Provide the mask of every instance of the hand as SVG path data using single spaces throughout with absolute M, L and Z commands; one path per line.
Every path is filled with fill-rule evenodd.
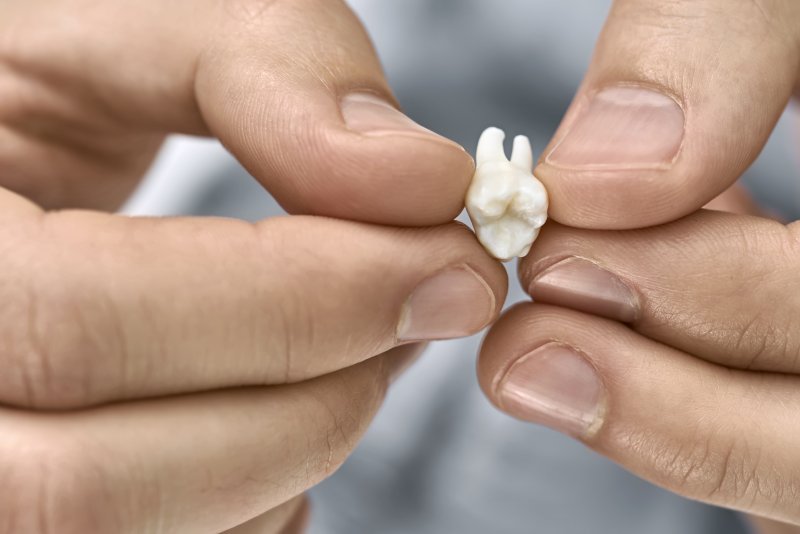
M 220 532 L 282 505 L 332 473 L 349 454 L 380 403 L 391 373 L 418 350 L 411 341 L 459 336 L 478 331 L 497 315 L 505 290 L 504 270 L 485 254 L 467 229 L 457 224 L 432 229 L 401 230 L 307 217 L 278 218 L 254 225 L 237 221 L 190 219 L 134 220 L 83 211 L 44 215 L 5 192 L 0 203 L 4 258 L 0 285 L 3 319 L 0 323 L 3 371 L 0 378 L 0 480 L 6 489 L 0 503 L 0 532 Z M 279 509 L 258 520 L 279 526 L 287 512 Z
M 532 254 L 521 263 L 520 278 L 536 303 L 517 305 L 494 326 L 482 349 L 479 371 L 483 389 L 499 407 L 521 418 L 546 424 L 573 436 L 636 473 L 681 495 L 800 525 L 800 506 L 796 491 L 800 484 L 800 433 L 793 423 L 800 403 L 800 324 L 796 323 L 800 313 L 800 225 L 785 226 L 767 219 L 704 211 L 669 225 L 645 230 L 622 232 L 576 230 L 554 224 L 545 229 Z
M 148 165 L 167 132 L 216 136 L 291 213 L 307 213 L 397 225 L 434 225 L 453 219 L 463 208 L 463 198 L 472 175 L 472 160 L 461 148 L 412 122 L 398 111 L 371 44 L 357 19 L 341 0 L 149 0 L 123 4 L 82 0 L 29 1 L 0 2 L 0 186 L 27 196 L 46 208 L 114 208 L 126 197 Z
M 800 274 L 800 222 L 786 226 L 766 219 L 696 210 L 735 181 L 758 154 L 797 85 L 800 56 L 800 3 L 787 1 L 695 1 L 617 0 L 598 44 L 592 64 L 574 102 L 536 170 L 551 192 L 553 219 L 568 226 L 549 224 L 520 268 L 521 281 L 536 302 L 515 307 L 491 330 L 482 350 L 478 369 L 483 389 L 498 407 L 520 418 L 546 424 L 575 437 L 634 472 L 682 495 L 800 526 L 800 435 L 794 423 L 800 404 L 800 323 Z M 763 532 L 792 532 L 792 527 L 757 518 Z M 635 229 L 657 224 L 664 226 L 619 232 L 596 229 Z
M 595 50 L 593 60 L 573 102 L 534 172 L 546 184 L 551 200 L 551 218 L 564 225 L 594 229 L 620 229 L 639 228 L 669 222 L 696 211 L 734 183 L 758 155 L 798 85 L 800 70 L 800 2 L 789 0 L 616 0 Z
M 495 318 L 506 293 L 505 273 L 459 224 L 409 230 L 313 217 L 280 218 L 255 224 L 217 219 L 131 219 L 90 211 L 44 211 L 29 199 L 49 208 L 111 208 L 127 194 L 153 155 L 164 134 L 171 131 L 215 135 L 293 212 L 321 214 L 382 224 L 437 225 L 459 212 L 473 164 L 460 147 L 416 126 L 395 109 L 367 37 L 345 5 L 335 0 L 143 2 L 125 3 L 51 0 L 0 3 L 0 266 L 0 480 L 0 532 L 283 532 L 302 523 L 302 492 L 333 472 L 350 452 L 379 405 L 391 376 L 421 349 L 417 341 L 472 334 Z

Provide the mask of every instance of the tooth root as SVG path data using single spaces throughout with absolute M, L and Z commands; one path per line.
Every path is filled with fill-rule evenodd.
M 523 169 L 529 173 L 533 167 L 533 155 L 531 145 L 529 139 L 525 136 L 520 135 L 514 138 L 512 153 L 510 162 Z
M 500 128 L 491 127 L 484 131 L 479 140 L 476 153 L 476 167 L 488 162 L 503 161 L 508 161 L 504 151 L 503 144 L 505 137 L 505 133 Z

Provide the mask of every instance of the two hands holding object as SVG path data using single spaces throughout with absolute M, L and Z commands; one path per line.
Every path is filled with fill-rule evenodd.
M 0 481 L 7 490 L 0 502 L 0 527 L 4 532 L 281 531 L 301 529 L 302 492 L 330 474 L 346 457 L 371 419 L 394 373 L 429 340 L 473 334 L 497 318 L 508 285 L 503 270 L 463 227 L 448 222 L 459 212 L 474 168 L 468 155 L 456 145 L 416 125 L 398 111 L 367 36 L 349 9 L 339 0 L 258 0 L 101 3 L 81 0 L 0 3 L 0 270 L 0 359 Z M 800 376 L 800 228 L 756 217 L 697 210 L 729 187 L 756 157 L 797 85 L 800 62 L 800 4 L 791 0 L 616 1 L 584 82 L 535 172 L 550 192 L 552 218 L 519 271 L 536 302 L 516 306 L 491 329 L 477 369 L 486 394 L 508 413 L 562 430 L 632 471 L 682 495 L 800 525 Z M 294 216 L 254 224 L 218 219 L 130 219 L 107 214 L 129 194 L 168 132 L 216 136 Z M 764 534 L 792 528 L 759 519 Z

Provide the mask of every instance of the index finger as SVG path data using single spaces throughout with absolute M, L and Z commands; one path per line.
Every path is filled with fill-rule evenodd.
M 295 382 L 345 368 L 405 342 L 466 336 L 488 325 L 500 310 L 507 284 L 504 270 L 486 254 L 466 227 L 456 224 L 430 229 L 405 230 L 311 217 L 284 217 L 253 224 L 235 220 L 192 218 L 174 219 L 133 219 L 92 212 L 63 212 L 47 214 L 32 212 L 26 216 L 0 218 L 0 248 L 5 251 L 0 276 L 0 338 L 4 371 L 0 376 L 0 403 L 45 408 L 66 408 L 129 398 L 249 385 Z

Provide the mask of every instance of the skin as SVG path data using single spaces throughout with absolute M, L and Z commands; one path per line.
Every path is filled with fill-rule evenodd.
M 303 492 L 332 473 L 348 455 L 375 412 L 391 379 L 422 347 L 397 338 L 409 293 L 439 272 L 466 266 L 481 277 L 494 298 L 485 322 L 495 319 L 506 292 L 505 275 L 462 226 L 447 224 L 460 209 L 473 168 L 471 158 L 453 143 L 416 129 L 352 129 L 340 105 L 350 92 L 367 93 L 394 102 L 369 40 L 354 15 L 338 0 L 150 0 L 125 4 L 79 0 L 0 2 L 0 275 L 0 397 L 0 481 L 7 490 L 0 502 L 0 532 L 283 532 L 303 529 Z M 647 309 L 633 328 L 553 305 L 525 304 L 501 319 L 483 347 L 479 375 L 491 399 L 496 375 L 520 350 L 556 333 L 581 346 L 603 376 L 612 402 L 602 425 L 586 443 L 626 467 L 679 493 L 779 520 L 800 523 L 790 490 L 797 481 L 796 441 L 787 410 L 796 404 L 797 302 L 786 297 L 797 284 L 798 228 L 751 217 L 693 212 L 730 186 L 758 153 L 796 85 L 800 4 L 787 1 L 620 1 L 615 6 L 575 105 L 599 86 L 620 82 L 662 87 L 690 110 L 687 138 L 696 140 L 667 168 L 602 174 L 541 164 L 536 172 L 550 188 L 554 220 L 521 270 L 524 282 L 536 274 L 537 258 L 567 254 L 593 255 L 637 281 L 636 287 L 661 303 L 659 321 Z M 129 194 L 169 132 L 216 136 L 295 217 L 252 223 L 213 219 L 127 219 L 108 214 Z M 684 410 L 664 417 L 661 401 L 705 390 L 703 410 Z M 702 475 L 699 481 L 652 460 L 669 445 Z M 738 470 L 758 481 L 759 492 L 739 496 L 722 483 Z M 716 336 L 699 337 L 686 320 L 699 315 L 709 326 L 753 325 Z M 696 444 L 730 451 L 728 463 L 697 455 Z M 756 292 L 736 289 L 766 272 L 771 273 Z M 727 296 L 726 306 L 709 308 L 707 294 Z M 666 380 L 653 381 L 647 365 L 655 365 Z M 764 532 L 782 532 L 782 526 L 764 521 Z M 635 430 L 641 446 L 624 447 Z M 718 46 L 733 36 L 740 47 Z M 675 284 L 692 291 L 668 292 Z M 735 446 L 744 435 L 751 447 Z M 647 285 L 656 273 L 661 285 Z
M 354 90 L 394 102 L 366 34 L 345 4 L 330 0 L 137 2 L 126 4 L 78 0 L 0 3 L 0 247 L 3 259 L 0 277 L 0 485 L 0 532 L 300 532 L 304 522 L 303 492 L 335 471 L 355 446 L 378 407 L 391 380 L 424 346 L 400 339 L 400 325 L 414 289 L 439 272 L 466 267 L 482 278 L 492 304 L 472 333 L 496 318 L 506 293 L 506 272 L 487 255 L 465 227 L 449 222 L 458 212 L 473 169 L 472 159 L 456 144 L 418 129 L 355 130 L 345 124 L 339 102 Z M 135 185 L 168 132 L 217 136 L 294 216 L 255 223 L 201 218 L 130 219 L 102 212 L 116 208 Z
M 610 319 L 601 309 L 587 310 L 566 298 L 548 296 L 513 308 L 493 327 L 482 348 L 478 372 L 483 389 L 495 404 L 520 418 L 538 419 L 506 404 L 499 389 L 519 357 L 553 341 L 575 348 L 595 371 L 602 384 L 603 412 L 586 433 L 570 434 L 632 472 L 680 495 L 749 513 L 761 533 L 800 532 L 800 467 L 797 454 L 800 436 L 793 421 L 800 404 L 800 323 L 800 223 L 787 224 L 752 215 L 756 210 L 741 191 L 731 190 L 711 206 L 739 214 L 695 210 L 734 182 L 758 154 L 797 85 L 800 35 L 800 3 L 777 1 L 743 1 L 657 2 L 622 0 L 615 2 L 576 100 L 545 153 L 560 143 L 581 104 L 600 88 L 618 84 L 655 88 L 677 100 L 686 115 L 683 145 L 674 160 L 651 168 L 567 168 L 542 159 L 535 172 L 546 184 L 552 197 L 552 223 L 546 226 L 530 255 L 520 261 L 520 284 L 527 289 L 550 266 L 563 258 L 582 257 L 621 279 L 638 299 L 638 315 L 625 325 Z

